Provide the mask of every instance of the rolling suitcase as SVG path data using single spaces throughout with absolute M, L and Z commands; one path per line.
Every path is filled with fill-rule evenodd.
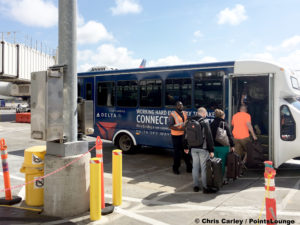
M 246 166 L 250 168 L 255 168 L 264 166 L 263 165 L 264 157 L 263 153 L 263 149 L 259 142 L 257 141 L 252 141 L 254 142 L 249 142 L 246 144 L 247 154 Z
M 240 176 L 242 169 L 242 163 L 240 158 L 239 155 L 233 152 L 229 152 L 227 156 L 227 179 L 235 179 L 239 177 L 237 176 Z
M 223 182 L 222 167 L 222 160 L 219 158 L 209 158 L 206 163 L 206 169 L 207 183 L 207 187 L 218 191 L 222 186 Z

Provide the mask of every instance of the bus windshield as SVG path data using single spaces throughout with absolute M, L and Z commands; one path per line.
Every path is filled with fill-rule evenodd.
M 285 98 L 285 100 L 295 107 L 300 111 L 300 97 L 293 97 L 289 98 Z

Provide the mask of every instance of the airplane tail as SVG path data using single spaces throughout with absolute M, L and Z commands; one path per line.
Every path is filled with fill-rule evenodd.
M 145 68 L 146 64 L 146 60 L 144 59 L 143 59 L 139 67 L 140 68 Z

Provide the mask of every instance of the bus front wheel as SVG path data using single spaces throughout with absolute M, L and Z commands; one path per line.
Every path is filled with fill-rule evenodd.
M 121 134 L 118 138 L 117 141 L 118 139 L 117 143 L 117 147 L 123 151 L 123 153 L 133 153 L 134 151 L 134 145 L 132 139 L 129 135 L 125 134 Z

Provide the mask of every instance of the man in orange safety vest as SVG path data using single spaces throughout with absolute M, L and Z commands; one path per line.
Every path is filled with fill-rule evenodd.
M 172 112 L 171 113 L 169 117 L 169 127 L 171 130 L 171 134 L 174 150 L 173 156 L 174 160 L 173 165 L 173 173 L 178 175 L 180 172 L 179 173 L 179 169 L 181 162 L 181 157 L 182 155 L 186 165 L 186 169 L 188 173 L 192 173 L 192 168 L 191 159 L 190 155 L 184 153 L 184 137 L 185 125 L 187 121 L 187 114 L 183 109 L 183 105 L 181 101 L 177 101 L 179 102 L 176 102 L 176 110 Z

